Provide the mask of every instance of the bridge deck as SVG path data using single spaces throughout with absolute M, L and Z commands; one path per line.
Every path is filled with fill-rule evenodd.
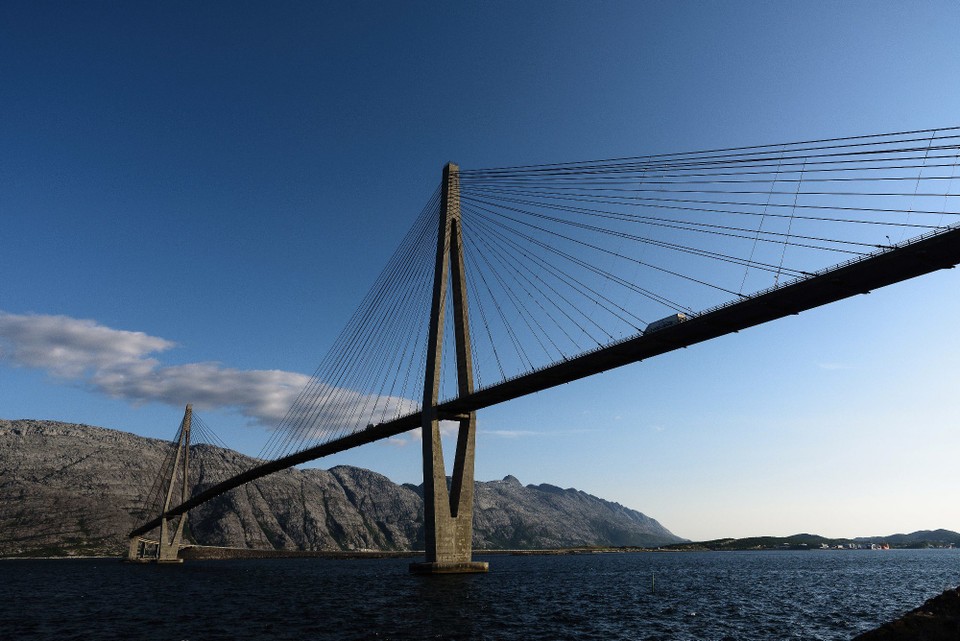
M 702 313 L 680 324 L 648 334 L 635 337 L 476 391 L 471 394 L 442 403 L 437 407 L 441 415 L 451 416 L 477 410 L 705 341 L 942 269 L 951 268 L 960 263 L 960 227 L 953 228 L 918 238 L 893 248 L 828 269 L 811 276 Z M 422 417 L 419 412 L 376 425 L 339 439 L 261 465 L 212 487 L 169 511 L 167 517 L 176 516 L 236 487 L 286 468 L 409 431 L 420 426 Z M 130 533 L 131 537 L 143 534 L 159 526 L 162 519 L 158 517 Z

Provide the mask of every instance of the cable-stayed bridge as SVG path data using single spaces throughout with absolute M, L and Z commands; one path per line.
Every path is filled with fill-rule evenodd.
M 466 170 L 451 164 L 383 271 L 261 452 L 259 464 L 235 477 L 204 485 L 191 497 L 185 475 L 191 421 L 189 409 L 178 434 L 178 455 L 167 462 L 164 501 L 156 491 L 156 517 L 131 533 L 131 557 L 137 557 L 139 536 L 161 526 L 160 556 L 173 560 L 187 511 L 229 490 L 282 469 L 419 428 L 423 430 L 426 562 L 412 567 L 422 572 L 477 571 L 486 567 L 471 561 L 473 466 L 477 410 L 945 268 L 960 262 L 960 126 L 940 129 L 592 161 Z M 439 431 L 442 420 L 457 425 L 452 480 L 446 477 Z

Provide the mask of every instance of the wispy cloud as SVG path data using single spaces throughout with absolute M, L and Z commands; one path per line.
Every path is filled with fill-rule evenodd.
M 817 364 L 820 369 L 831 371 L 842 370 L 851 370 L 856 368 L 851 365 L 841 363 L 831 362 L 822 362 Z
M 40 369 L 63 381 L 79 384 L 99 393 L 136 403 L 157 402 L 179 406 L 189 402 L 206 409 L 232 409 L 268 427 L 278 424 L 310 380 L 307 375 L 279 370 L 238 370 L 212 361 L 169 366 L 163 366 L 157 357 L 176 346 L 174 342 L 140 332 L 113 329 L 92 321 L 62 316 L 32 314 L 18 315 L 0 311 L 0 360 L 16 366 Z M 360 413 L 372 405 L 366 395 L 346 390 L 339 390 L 337 422 L 354 425 L 364 420 Z M 412 402 L 399 398 L 379 399 L 378 411 L 393 415 L 412 408 Z M 320 422 L 324 421 L 322 399 L 330 396 L 330 388 L 316 383 L 305 394 L 318 402 L 317 414 Z
M 529 437 L 537 438 L 552 437 L 563 435 L 594 433 L 601 430 L 593 429 L 579 428 L 577 429 L 545 430 L 500 429 L 479 429 L 478 433 L 491 436 L 508 439 L 526 438 Z
M 512 439 L 531 436 L 542 436 L 546 433 L 530 430 L 480 430 L 484 434 L 503 438 Z
M 398 447 L 403 447 L 415 443 L 419 444 L 422 440 L 422 428 L 416 428 L 406 433 L 387 439 L 388 444 Z M 439 421 L 439 426 L 441 437 L 449 437 L 458 435 L 459 423 L 454 421 L 444 421 Z

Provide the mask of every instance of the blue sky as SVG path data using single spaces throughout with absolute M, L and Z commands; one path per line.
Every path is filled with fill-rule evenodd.
M 172 438 L 182 412 L 182 385 L 207 371 L 248 393 L 246 416 L 226 395 L 200 415 L 230 445 L 255 454 L 268 433 L 249 418 L 276 410 L 255 394 L 274 385 L 294 386 L 315 368 L 433 191 L 448 160 L 469 168 L 590 159 L 959 125 L 960 9 L 956 3 L 574 2 L 538 3 L 131 3 L 5 2 L 0 10 L 0 309 L 8 330 L 0 339 L 0 417 L 58 419 Z M 476 477 L 482 481 L 514 474 L 523 482 L 576 487 L 648 513 L 681 536 L 697 539 L 806 531 L 845 537 L 944 527 L 959 531 L 957 452 L 958 275 L 946 271 L 481 412 Z M 319 463 L 364 465 L 402 482 L 420 482 L 419 447 L 374 444 Z M 148 382 L 159 368 L 176 380 L 159 392 L 107 375 L 140 371 Z M 73 353 L 57 353 L 37 338 L 44 327 L 76 337 Z

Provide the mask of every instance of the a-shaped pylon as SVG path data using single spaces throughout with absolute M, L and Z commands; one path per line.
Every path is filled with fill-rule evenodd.
M 143 562 L 155 561 L 159 563 L 181 563 L 182 559 L 178 556 L 184 528 L 187 520 L 187 513 L 185 512 L 178 516 L 167 516 L 178 479 L 178 470 L 182 479 L 181 496 L 181 503 L 186 502 L 189 497 L 188 476 L 189 460 L 190 433 L 192 418 L 192 405 L 187 403 L 177 440 L 176 451 L 170 471 L 164 503 L 161 512 L 161 524 L 159 541 L 155 542 L 136 536 L 130 537 L 127 560 Z M 155 550 L 154 554 L 148 555 L 146 550 Z
M 473 372 L 471 356 L 466 283 L 464 268 L 459 191 L 459 167 L 449 162 L 443 172 L 441 211 L 432 300 L 422 413 L 425 538 L 425 562 L 411 564 L 410 571 L 420 574 L 487 572 L 488 563 L 472 561 L 472 534 L 476 416 L 474 411 L 455 416 L 440 416 L 436 407 L 438 403 L 447 290 L 450 281 L 453 307 L 458 389 L 460 397 L 473 393 Z M 439 428 L 439 420 L 455 420 L 460 423 L 451 484 L 448 491 Z

